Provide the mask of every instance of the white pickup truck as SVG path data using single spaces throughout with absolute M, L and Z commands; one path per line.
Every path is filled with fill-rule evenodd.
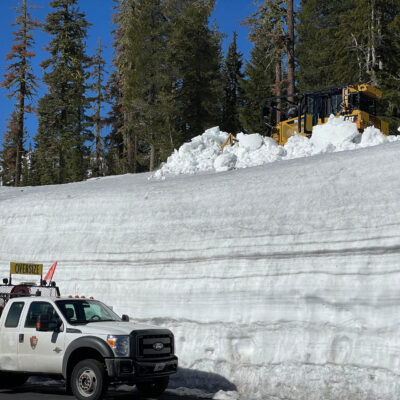
M 177 372 L 178 361 L 174 353 L 174 337 L 171 331 L 147 326 L 140 326 L 130 322 L 126 315 L 121 318 L 102 302 L 96 300 L 76 297 L 41 297 L 39 291 L 35 297 L 16 296 L 7 301 L 0 319 L 0 388 L 16 387 L 23 384 L 29 376 L 41 375 L 65 379 L 67 391 L 72 391 L 76 398 L 82 400 L 98 400 L 104 396 L 110 382 L 135 384 L 142 395 L 152 397 L 161 395 L 167 387 L 170 375 Z

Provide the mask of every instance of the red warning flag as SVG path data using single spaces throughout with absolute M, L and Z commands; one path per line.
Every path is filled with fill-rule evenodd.
M 44 280 L 49 281 L 51 281 L 53 277 L 57 264 L 57 260 L 51 267 L 45 277 Z

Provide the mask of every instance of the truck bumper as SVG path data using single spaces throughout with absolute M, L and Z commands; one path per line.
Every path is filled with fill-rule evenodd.
M 168 376 L 177 372 L 178 366 L 178 360 L 176 356 L 174 356 L 166 360 L 161 360 L 141 361 L 125 358 L 113 358 L 105 359 L 106 366 L 109 377 L 118 380 L 133 382 L 150 380 L 154 378 Z

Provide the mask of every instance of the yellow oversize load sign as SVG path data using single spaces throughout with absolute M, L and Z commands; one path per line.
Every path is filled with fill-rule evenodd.
M 43 265 L 43 264 L 21 263 L 10 262 L 10 274 L 34 275 L 42 275 Z

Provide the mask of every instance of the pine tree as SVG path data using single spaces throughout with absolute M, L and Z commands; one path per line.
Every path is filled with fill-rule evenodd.
M 282 63 L 286 53 L 287 53 L 289 40 L 288 35 L 284 28 L 288 14 L 285 8 L 285 4 L 284 0 L 266 0 L 258 7 L 256 12 L 246 19 L 244 24 L 248 26 L 250 31 L 249 39 L 255 45 L 251 52 L 251 59 L 246 68 L 246 73 L 248 80 L 243 83 L 245 95 L 245 102 L 241 116 L 241 121 L 245 129 L 262 133 L 267 133 L 267 130 L 261 121 L 261 113 L 265 99 L 272 95 L 279 96 L 282 94 L 282 88 L 286 82 L 283 78 Z M 276 120 L 280 122 L 280 100 L 277 100 Z M 271 82 L 272 75 L 274 78 Z
M 105 99 L 110 106 L 110 110 L 104 121 L 105 124 L 111 128 L 104 140 L 105 148 L 106 175 L 112 175 L 121 174 L 126 172 L 126 144 L 123 133 L 124 123 L 124 115 L 122 101 L 121 78 L 116 70 L 109 77 L 106 87 Z
M 104 120 L 103 122 L 101 113 L 104 101 L 104 93 L 105 87 L 103 83 L 105 71 L 105 61 L 103 58 L 103 54 L 104 48 L 99 37 L 96 53 L 93 59 L 93 65 L 94 69 L 93 73 L 95 96 L 93 100 L 95 104 L 95 113 L 93 117 L 93 121 L 95 126 L 95 158 L 92 176 L 104 176 L 104 168 L 103 164 L 104 154 L 104 150 L 102 144 L 101 132 Z
M 209 18 L 214 7 L 215 0 L 201 0 L 196 2 L 190 1 L 184 1 L 180 14 L 175 23 L 171 39 L 171 62 L 176 68 L 178 75 L 177 99 L 179 111 L 179 130 L 184 141 L 203 133 L 206 128 L 219 124 L 222 116 L 222 106 L 220 100 L 223 96 L 221 69 L 222 64 L 221 37 L 216 27 L 209 29 Z
M 271 96 L 275 83 L 275 73 L 272 56 L 268 55 L 269 48 L 263 43 L 256 43 L 250 53 L 251 59 L 246 65 L 245 70 L 245 76 L 248 78 L 243 81 L 242 85 L 243 89 L 243 104 L 240 113 L 240 120 L 244 129 L 249 132 L 257 132 L 261 134 L 267 134 L 266 126 L 261 122 L 261 113 L 265 100 Z
M 243 65 L 242 58 L 242 53 L 239 52 L 237 48 L 237 33 L 234 31 L 232 42 L 229 47 L 225 61 L 224 70 L 224 77 L 225 81 L 224 94 L 223 113 L 221 127 L 223 130 L 231 133 L 239 133 L 242 129 L 239 117 L 242 93 L 242 80 L 244 77 L 242 70 Z
M 171 22 L 169 12 L 169 1 L 140 0 L 131 4 L 131 19 L 128 26 L 125 30 L 128 38 L 125 49 L 128 67 L 124 75 L 125 80 L 122 88 L 124 109 L 126 113 L 124 122 L 125 130 L 134 133 L 137 162 L 150 171 L 173 150 L 176 133 L 176 117 L 175 96 L 176 76 L 173 72 L 173 64 L 169 62 Z
M 89 153 L 88 143 L 91 139 L 87 110 L 89 106 L 86 96 L 88 72 L 90 61 L 85 52 L 85 39 L 89 25 L 84 14 L 80 12 L 77 6 L 77 0 L 54 0 L 49 5 L 55 10 L 47 16 L 44 31 L 53 36 L 48 48 L 51 57 L 41 63 L 44 73 L 44 81 L 48 88 L 48 92 L 39 101 L 38 109 L 39 119 L 39 129 L 35 138 L 36 156 L 39 163 L 38 170 L 41 184 L 63 183 L 82 180 L 87 176 Z
M 35 54 L 31 49 L 34 45 L 34 41 L 32 31 L 41 25 L 37 20 L 33 20 L 29 11 L 33 6 L 28 5 L 27 0 L 23 0 L 20 6 L 16 8 L 17 18 L 13 26 L 18 26 L 17 30 L 13 32 L 15 44 L 12 47 L 10 52 L 6 57 L 7 60 L 12 62 L 7 68 L 7 73 L 0 85 L 11 91 L 8 96 L 10 98 L 14 97 L 17 101 L 16 107 L 18 111 L 12 115 L 10 120 L 8 140 L 15 140 L 15 143 L 8 143 L 7 146 L 12 146 L 15 150 L 15 161 L 9 160 L 10 164 L 2 166 L 9 172 L 11 165 L 15 165 L 14 177 L 12 180 L 16 187 L 20 184 L 22 168 L 22 159 L 24 152 L 24 134 L 25 136 L 24 122 L 26 113 L 32 112 L 32 108 L 31 104 L 33 95 L 35 94 L 36 84 L 35 78 L 32 70 L 31 61 Z M 10 133 L 10 128 L 13 133 Z
M 286 0 L 286 10 L 287 14 L 286 18 L 287 32 L 287 60 L 288 90 L 288 94 L 290 95 L 295 93 L 295 31 L 294 24 L 295 26 L 294 9 L 294 4 L 293 0 Z M 289 96 L 288 100 L 292 102 L 294 100 L 293 96 Z
M 107 86 L 108 98 L 112 105 L 107 122 L 113 126 L 111 133 L 106 138 L 110 150 L 107 157 L 110 170 L 124 172 L 137 172 L 137 138 L 133 126 L 133 120 L 128 91 L 127 78 L 133 67 L 130 57 L 131 52 L 130 47 L 131 41 L 129 35 L 130 27 L 133 20 L 133 13 L 135 9 L 135 2 L 131 0 L 115 0 L 113 20 L 116 27 L 113 31 L 114 39 L 113 43 L 114 51 L 114 56 L 113 60 L 115 71 L 111 75 Z
M 398 128 L 400 125 L 400 27 L 400 3 L 396 0 L 376 0 L 376 7 L 377 11 L 376 15 L 377 21 L 375 27 L 378 43 L 376 54 L 377 65 L 376 66 L 376 77 L 379 87 L 383 93 L 383 100 L 378 110 L 380 115 L 384 119 L 390 122 L 391 134 L 398 134 Z
M 298 31 L 299 35 L 299 42 L 297 47 L 299 67 L 298 77 L 300 89 L 306 90 L 332 86 L 349 85 L 368 83 L 382 89 L 384 98 L 379 115 L 392 122 L 391 130 L 395 133 L 398 125 L 399 109 L 398 91 L 399 63 L 399 36 L 394 33 L 398 30 L 398 15 L 400 11 L 400 3 L 396 0 L 343 0 L 339 2 L 332 0 L 304 0 L 299 15 Z
M 17 162 L 18 142 L 19 128 L 18 113 L 15 109 L 11 115 L 7 126 L 5 131 L 3 135 L 3 147 L 0 155 L 1 165 L 1 177 L 2 185 L 7 186 L 16 186 L 16 166 Z
M 287 17 L 287 13 L 284 8 L 285 0 L 266 0 L 258 7 L 257 11 L 246 20 L 245 24 L 249 26 L 250 32 L 249 38 L 254 44 L 265 48 L 265 56 L 269 58 L 271 63 L 275 68 L 275 84 L 272 93 L 276 96 L 281 96 L 282 92 L 282 63 L 286 50 L 287 52 L 288 35 L 285 31 L 284 26 Z M 276 120 L 279 122 L 281 117 L 281 101 L 277 100 Z
M 299 70 L 297 74 L 300 90 L 310 90 L 333 86 L 337 86 L 343 82 L 338 82 L 335 69 L 336 52 L 340 51 L 345 45 L 344 43 L 336 42 L 336 30 L 340 23 L 338 9 L 339 3 L 332 0 L 303 0 L 301 3 L 301 9 L 298 15 L 299 22 L 297 26 L 298 39 L 297 50 L 297 55 L 299 66 Z

